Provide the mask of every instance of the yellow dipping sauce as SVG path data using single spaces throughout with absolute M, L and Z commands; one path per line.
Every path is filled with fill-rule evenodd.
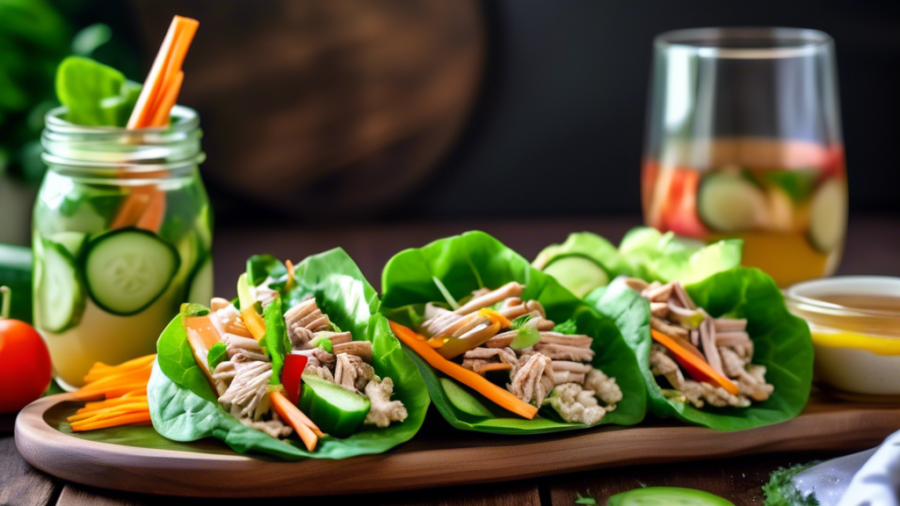
M 900 401 L 900 278 L 869 276 L 853 276 L 818 280 L 795 285 L 786 291 L 786 301 L 790 310 L 809 323 L 816 355 L 816 379 L 828 386 L 845 392 L 874 396 L 884 396 L 883 400 Z

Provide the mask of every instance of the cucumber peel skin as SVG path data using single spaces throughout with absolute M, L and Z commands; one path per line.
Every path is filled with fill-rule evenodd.
M 733 503 L 719 496 L 700 490 L 676 487 L 645 487 L 624 492 L 611 496 L 608 502 L 608 506 L 734 506 Z
M 129 316 L 140 313 L 159 299 L 168 289 L 180 266 L 181 260 L 176 248 L 153 233 L 145 230 L 130 227 L 110 231 L 95 237 L 88 243 L 82 264 L 82 271 L 88 293 L 97 306 L 109 313 L 121 316 Z M 132 306 L 116 308 L 111 306 L 116 305 L 122 301 L 113 295 L 107 287 L 109 280 L 101 273 L 94 272 L 96 268 L 105 267 L 107 259 L 101 257 L 97 261 L 98 248 L 104 248 L 103 243 L 111 241 L 120 241 L 125 235 L 133 235 L 144 240 L 151 240 L 146 245 L 160 246 L 161 250 L 171 254 L 169 272 L 162 276 L 166 278 L 164 283 L 159 283 L 158 289 L 147 294 L 143 303 L 136 303 Z M 159 258 L 150 258 L 150 263 L 157 266 L 161 263 Z M 109 258 L 121 258 L 121 255 L 115 255 Z
M 37 301 L 40 307 L 40 329 L 56 333 L 61 333 L 74 327 L 80 323 L 85 307 L 86 298 L 84 285 L 81 280 L 81 274 L 78 269 L 76 260 L 71 254 L 67 248 L 60 244 L 47 240 L 43 240 L 43 263 L 50 261 L 57 265 L 52 269 L 44 266 L 40 282 L 37 288 Z M 61 308 L 69 314 L 57 323 L 51 316 L 60 313 Z M 52 277 L 62 276 L 54 286 L 48 286 Z M 68 281 L 73 284 L 70 290 L 65 290 L 64 285 Z M 58 300 L 60 296 L 64 297 L 68 296 L 69 300 Z M 67 267 L 71 272 L 60 272 Z
M 349 391 L 338 385 L 310 374 L 302 375 L 302 390 L 300 398 L 299 407 L 322 431 L 330 435 L 341 438 L 352 435 L 363 422 L 370 409 L 371 404 L 368 398 L 358 393 Z
M 479 400 L 455 382 L 447 378 L 440 378 L 440 382 L 443 389 L 451 403 L 459 410 L 468 415 L 479 418 L 490 418 L 495 415 Z

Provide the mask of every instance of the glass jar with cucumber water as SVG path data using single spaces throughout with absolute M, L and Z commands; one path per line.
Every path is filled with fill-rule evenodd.
M 34 272 L 34 323 L 48 345 L 57 379 L 63 386 L 80 387 L 84 375 L 95 362 L 114 364 L 154 352 L 158 336 L 184 302 L 208 303 L 212 295 L 212 212 L 197 166 L 205 159 L 200 145 L 201 133 L 197 112 L 177 105 L 171 111 L 170 126 L 129 130 L 117 127 L 76 125 L 65 120 L 65 108 L 58 108 L 48 113 L 42 140 L 48 170 L 35 204 L 33 226 Z

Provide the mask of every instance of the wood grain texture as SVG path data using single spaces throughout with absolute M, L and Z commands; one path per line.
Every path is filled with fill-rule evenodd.
M 381 492 L 534 478 L 549 475 L 618 466 L 718 458 L 760 453 L 811 450 L 851 450 L 874 446 L 896 429 L 900 408 L 836 402 L 820 397 L 812 398 L 809 408 L 797 418 L 781 424 L 738 432 L 718 432 L 705 428 L 652 422 L 638 427 L 624 428 L 614 427 L 529 438 L 463 438 L 448 445 L 429 445 L 427 440 L 381 455 L 359 457 L 342 461 L 316 460 L 289 463 L 264 461 L 235 454 L 215 454 L 151 449 L 92 442 L 61 433 L 44 421 L 45 411 L 70 398 L 65 395 L 43 398 L 21 411 L 16 424 L 16 440 L 20 454 L 35 467 L 64 479 L 88 485 L 126 491 L 172 495 L 221 497 L 314 495 Z
M 411 190 L 430 174 L 440 156 L 448 151 L 470 114 L 481 83 L 486 56 L 487 35 L 481 7 L 477 0 L 385 0 L 374 2 L 367 0 L 275 0 L 263 3 L 156 0 L 130 0 L 146 48 L 154 53 L 173 12 L 197 18 L 202 23 L 185 64 L 186 79 L 179 101 L 200 111 L 205 134 L 203 144 L 208 156 L 203 176 L 263 205 L 306 217 L 329 219 L 352 212 L 357 218 Z
M 0 439 L 0 505 L 23 506 L 44 506 L 48 504 L 61 486 L 60 482 L 54 478 L 38 471 L 16 456 L 15 443 L 14 438 L 9 434 L 1 434 Z

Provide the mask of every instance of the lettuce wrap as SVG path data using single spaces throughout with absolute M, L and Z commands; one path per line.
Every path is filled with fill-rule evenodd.
M 671 232 L 663 234 L 650 227 L 638 227 L 628 231 L 617 250 L 608 240 L 589 232 L 572 233 L 563 244 L 553 244 L 544 249 L 533 262 L 534 267 L 553 276 L 565 287 L 580 297 L 586 296 L 590 291 L 606 285 L 613 279 L 622 275 L 636 277 L 649 281 L 693 283 L 713 274 L 741 265 L 743 242 L 738 239 L 723 240 L 707 245 L 702 242 L 678 236 Z
M 753 268 L 733 268 L 684 287 L 693 301 L 712 316 L 747 319 L 747 331 L 754 346 L 753 362 L 767 367 L 766 378 L 775 388 L 768 400 L 745 408 L 705 406 L 699 409 L 685 402 L 667 398 L 650 369 L 650 352 L 652 340 L 650 329 L 650 303 L 622 280 L 594 291 L 585 299 L 595 309 L 616 321 L 626 341 L 636 354 L 647 388 L 649 412 L 660 418 L 673 418 L 718 430 L 741 430 L 782 422 L 797 416 L 806 404 L 810 392 L 813 367 L 813 350 L 809 329 L 805 321 L 789 313 L 784 303 L 782 294 L 772 279 L 761 271 Z
M 415 329 L 423 322 L 426 304 L 445 300 L 445 294 L 459 300 L 480 289 L 495 289 L 513 281 L 526 286 L 520 296 L 522 301 L 535 300 L 542 304 L 548 319 L 563 322 L 571 319 L 578 331 L 593 338 L 590 348 L 595 352 L 591 365 L 617 381 L 623 397 L 614 410 L 607 413 L 598 424 L 632 425 L 642 421 L 646 408 L 645 389 L 635 355 L 625 342 L 613 319 L 600 314 L 563 287 L 554 279 L 532 267 L 528 261 L 492 237 L 482 232 L 470 232 L 440 240 L 420 248 L 402 251 L 393 257 L 384 268 L 382 281 L 383 293 L 382 311 L 390 320 Z M 416 353 L 407 347 L 408 354 L 418 366 L 435 406 L 448 422 L 458 429 L 501 434 L 531 434 L 583 429 L 586 424 L 565 422 L 551 407 L 544 406 L 533 419 L 520 418 L 500 408 L 486 398 L 439 373 Z
M 275 324 L 281 319 L 280 308 L 272 309 L 282 301 L 288 307 L 311 296 L 336 326 L 352 333 L 353 340 L 366 340 L 372 343 L 372 365 L 379 376 L 392 378 L 395 386 L 393 399 L 401 399 L 409 414 L 403 422 L 383 428 L 365 425 L 347 438 L 326 436 L 320 439 L 318 447 L 310 453 L 296 438 L 281 440 L 244 425 L 217 402 L 217 395 L 195 359 L 185 331 L 184 320 L 198 310 L 195 305 L 186 308 L 165 329 L 157 342 L 158 356 L 148 387 L 148 398 L 153 426 L 162 436 L 177 441 L 193 441 L 209 437 L 219 438 L 239 453 L 259 453 L 287 460 L 310 458 L 344 459 L 351 456 L 382 453 L 412 438 L 421 427 L 429 404 L 425 386 L 415 364 L 403 351 L 391 333 L 387 319 L 380 314 L 377 294 L 348 255 L 340 248 L 309 257 L 296 266 L 292 286 L 288 287 L 287 274 L 282 264 L 267 256 L 254 257 L 249 262 L 251 275 L 275 280 L 270 286 L 281 295 L 266 307 L 267 336 L 263 339 L 273 362 L 283 363 L 285 353 L 290 353 L 290 342 L 285 340 L 283 327 Z

